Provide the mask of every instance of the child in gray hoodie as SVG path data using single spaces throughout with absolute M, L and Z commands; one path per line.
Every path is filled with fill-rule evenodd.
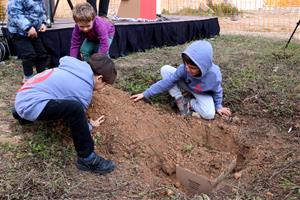
M 106 56 L 97 53 L 92 55 L 88 63 L 79 60 L 73 57 L 67 56 L 61 58 L 59 67 L 47 70 L 41 73 L 36 75 L 30 79 L 18 90 L 13 111 L 13 116 L 22 124 L 39 120 L 52 120 L 63 119 L 67 121 L 70 126 L 71 134 L 78 157 L 76 165 L 80 170 L 90 171 L 101 174 L 109 173 L 114 170 L 115 166 L 114 162 L 105 159 L 97 155 L 94 151 L 94 142 L 91 135 L 85 112 L 86 112 L 92 99 L 93 91 L 101 89 L 106 83 L 111 84 L 115 81 L 116 73 L 115 65 L 112 60 Z
M 220 68 L 213 63 L 213 50 L 211 44 L 206 41 L 197 41 L 190 44 L 182 54 L 183 63 L 176 68 L 166 65 L 161 68 L 161 74 L 163 79 L 154 84 L 144 92 L 139 94 L 134 95 L 130 98 L 135 102 L 136 102 L 144 98 L 148 99 L 152 96 L 167 91 L 174 98 L 182 115 L 186 115 L 190 113 L 190 110 L 195 110 L 203 119 L 213 119 L 217 110 L 217 114 L 230 116 L 231 112 L 229 108 L 222 106 L 223 90 L 221 85 L 222 79 Z M 192 94 L 194 98 L 188 100 L 183 97 L 181 90 L 187 91 Z

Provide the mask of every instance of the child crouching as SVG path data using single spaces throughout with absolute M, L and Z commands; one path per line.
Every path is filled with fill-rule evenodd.
M 163 66 L 161 69 L 161 74 L 163 79 L 154 84 L 142 93 L 134 95 L 130 98 L 135 102 L 136 102 L 144 98 L 148 99 L 152 96 L 167 91 L 174 98 L 181 114 L 182 115 L 186 115 L 190 114 L 192 110 L 198 113 L 203 119 L 213 119 L 216 112 L 221 115 L 230 116 L 231 112 L 229 108 L 223 107 L 222 103 L 223 97 L 223 90 L 221 85 L 222 79 L 220 68 L 213 63 L 213 50 L 211 44 L 206 41 L 197 41 L 190 44 L 182 54 L 183 63 L 177 68 L 167 65 Z M 188 91 L 195 98 L 189 99 L 183 97 L 181 90 Z

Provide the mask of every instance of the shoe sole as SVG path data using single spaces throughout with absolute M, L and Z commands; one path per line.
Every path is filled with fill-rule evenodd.
M 90 168 L 86 167 L 83 166 L 78 164 L 77 162 L 76 165 L 76 166 L 79 170 L 92 172 L 95 173 L 102 175 L 108 174 L 109 173 L 113 171 L 114 171 L 115 167 L 115 165 L 109 170 L 104 171 L 100 170 L 91 170 Z

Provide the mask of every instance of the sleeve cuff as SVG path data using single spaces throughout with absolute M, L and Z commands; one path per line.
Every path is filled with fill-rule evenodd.
M 25 28 L 25 31 L 28 32 L 32 26 L 29 26 Z
M 147 90 L 144 92 L 143 93 L 145 99 L 149 99 L 150 97 L 149 91 L 148 93 Z
M 216 107 L 216 111 L 217 110 L 223 107 L 221 104 L 219 105 L 214 106 Z

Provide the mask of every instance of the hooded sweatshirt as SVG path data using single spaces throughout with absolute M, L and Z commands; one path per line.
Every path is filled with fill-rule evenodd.
M 79 50 L 85 38 L 86 39 L 100 44 L 100 48 L 98 49 L 98 53 L 107 54 L 109 50 L 109 38 L 113 38 L 115 31 L 114 25 L 107 19 L 102 17 L 96 16 L 93 22 L 93 26 L 92 28 L 89 32 L 85 33 L 81 31 L 80 30 L 78 25 L 76 24 L 73 30 L 72 35 L 71 41 L 70 56 L 78 58 L 77 57 L 79 54 Z
M 32 121 L 36 120 L 46 105 L 49 101 L 54 99 L 65 100 L 75 100 L 80 102 L 85 111 L 87 110 L 92 98 L 94 85 L 93 76 L 93 72 L 90 66 L 85 62 L 84 62 L 72 57 L 66 56 L 60 59 L 60 64 L 58 68 L 49 69 L 43 72 L 36 75 L 32 78 L 27 81 L 18 91 L 16 97 L 15 104 L 15 108 L 18 114 L 24 119 Z
M 156 94 L 158 94 L 168 90 L 175 86 L 178 81 L 183 81 L 186 85 L 189 91 L 190 92 L 198 94 L 207 94 L 212 95 L 216 109 L 222 108 L 223 90 L 221 86 L 222 77 L 219 67 L 213 63 L 213 51 L 212 47 L 210 43 L 206 41 L 196 41 L 187 47 L 183 53 L 190 57 L 193 62 L 195 63 L 202 73 L 201 76 L 193 76 L 188 73 L 184 64 L 179 65 L 176 71 L 169 78 L 161 80 L 154 84 L 143 93 L 145 98 L 147 99 Z
M 42 0 L 10 0 L 8 3 L 8 21 L 7 26 L 10 33 L 17 33 L 24 36 L 27 36 L 27 30 L 32 27 L 33 27 L 38 31 L 43 23 L 46 23 L 46 18 L 44 5 L 44 1 Z

